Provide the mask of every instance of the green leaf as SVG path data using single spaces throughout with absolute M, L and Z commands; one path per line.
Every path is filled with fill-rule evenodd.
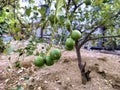
M 25 12 L 26 14 L 26 15 L 30 16 L 31 11 L 31 7 L 29 8 L 27 8 Z
M 86 0 L 84 1 L 86 5 L 90 5 L 91 4 L 91 0 Z
M 95 5 L 99 5 L 104 1 L 102 0 L 94 0 L 93 4 Z
M 33 9 L 36 10 L 37 10 L 37 6 L 34 6 Z
M 36 1 L 34 0 L 29 0 L 29 3 L 34 3 Z
M 17 60 L 14 64 L 15 64 L 15 67 L 20 68 L 20 61 Z
M 57 11 L 57 15 L 61 15 L 61 16 L 65 14 L 63 13 L 62 9 L 60 9 Z
M 16 35 L 13 37 L 17 40 L 20 40 L 20 37 Z
M 16 28 L 18 27 L 14 28 L 15 32 L 19 32 L 20 30 L 20 28 Z
M 42 16 L 43 14 L 44 16 L 46 8 L 43 6 L 42 5 L 41 9 L 38 9 L 38 10 Z
M 14 47 L 8 46 L 10 47 L 8 47 L 4 50 L 4 54 L 5 52 L 8 56 L 11 52 L 14 52 L 12 51 L 16 48 Z
M 58 11 L 64 4 L 64 0 L 57 0 L 57 13 Z
M 25 76 L 24 79 L 25 80 L 29 80 L 29 77 Z
M 42 50 L 39 55 L 43 57 L 45 56 L 45 52 L 44 54 Z
M 0 22 L 3 22 L 4 20 L 4 18 L 2 17 L 0 17 Z
M 17 85 L 16 90 L 22 90 L 22 85 Z

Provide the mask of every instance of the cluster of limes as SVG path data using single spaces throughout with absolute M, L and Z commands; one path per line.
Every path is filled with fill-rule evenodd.
M 69 38 L 66 39 L 65 48 L 68 50 L 72 50 L 74 47 L 76 39 L 77 40 L 81 38 L 81 33 L 77 30 L 73 30 Z
M 49 53 L 50 54 L 43 57 L 41 56 L 36 56 L 34 60 L 33 59 L 33 64 L 38 67 L 41 67 L 45 65 L 50 66 L 54 64 L 55 60 L 59 60 L 61 56 L 61 51 L 59 49 L 56 48 L 52 49 L 51 49 Z

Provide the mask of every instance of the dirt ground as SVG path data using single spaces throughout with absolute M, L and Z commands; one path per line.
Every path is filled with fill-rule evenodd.
M 120 90 L 120 57 L 119 55 L 115 55 L 109 54 L 100 53 L 97 51 L 89 51 L 82 49 L 81 51 L 82 57 L 82 61 L 87 63 L 86 69 L 90 69 L 91 71 L 90 75 L 91 79 L 86 85 L 82 85 L 80 71 L 77 64 L 77 59 L 75 51 L 62 51 L 62 55 L 61 59 L 52 66 L 45 66 L 41 68 L 38 68 L 33 65 L 31 61 L 34 59 L 34 56 L 25 57 L 24 60 L 21 56 L 21 64 L 22 68 L 16 68 L 13 63 L 17 58 L 17 54 L 14 53 L 10 55 L 12 59 L 8 60 L 8 57 L 10 57 L 3 54 L 0 55 L 0 90 Z

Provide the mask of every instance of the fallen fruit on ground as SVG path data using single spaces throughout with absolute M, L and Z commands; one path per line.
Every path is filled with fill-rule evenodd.
M 50 56 L 46 56 L 45 63 L 47 66 L 50 66 L 54 64 L 54 60 L 51 59 Z
M 51 50 L 50 53 L 50 57 L 52 60 L 56 60 L 60 59 L 61 55 L 61 51 L 59 49 L 55 48 Z
M 73 30 L 71 34 L 71 38 L 74 40 L 76 40 L 80 39 L 81 35 L 80 31 L 76 30 Z
M 43 58 L 40 56 L 36 56 L 33 62 L 34 65 L 38 67 L 39 67 L 43 66 L 45 62 Z

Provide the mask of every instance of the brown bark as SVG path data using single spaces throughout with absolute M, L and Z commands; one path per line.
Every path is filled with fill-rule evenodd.
M 75 45 L 77 56 L 78 64 L 79 70 L 80 68 L 81 76 L 82 84 L 86 84 L 89 80 L 90 82 L 90 76 L 89 75 L 91 71 L 89 70 L 87 71 L 85 70 L 86 62 L 83 64 L 82 65 L 82 60 L 80 50 L 78 43 L 78 40 L 77 42 L 76 40 Z

